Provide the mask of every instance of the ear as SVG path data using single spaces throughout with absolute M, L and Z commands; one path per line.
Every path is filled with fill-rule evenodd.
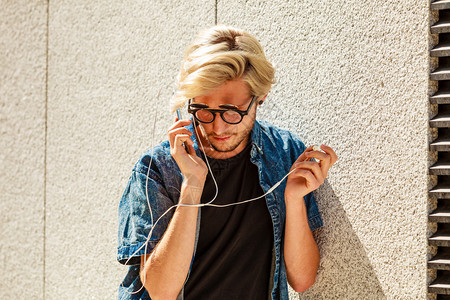
M 267 94 L 262 97 L 264 98 L 262 98 L 258 101 L 258 105 L 262 105 L 266 98 L 268 94 Z

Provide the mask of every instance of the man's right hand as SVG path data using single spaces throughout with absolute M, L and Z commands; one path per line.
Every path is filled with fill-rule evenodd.
M 176 117 L 175 123 L 168 129 L 168 133 L 172 156 L 175 160 L 183 175 L 186 182 L 190 185 L 199 186 L 203 187 L 208 171 L 206 164 L 201 158 L 197 156 L 193 147 L 193 142 L 191 136 L 194 134 L 183 126 L 191 125 L 191 120 L 179 120 Z M 183 145 L 184 143 L 188 151 L 188 153 Z
M 204 161 L 196 155 L 191 137 L 194 134 L 184 127 L 190 124 L 191 120 L 180 120 L 176 119 L 174 124 L 168 129 L 168 133 L 172 156 L 178 165 L 184 177 L 180 192 L 179 204 L 186 204 L 176 207 L 171 220 L 162 238 L 149 256 L 142 256 L 141 263 L 140 279 L 152 299 L 176 299 L 182 288 L 189 272 L 195 245 L 195 238 L 199 207 L 188 207 L 200 203 L 203 189 L 208 169 Z M 187 146 L 188 151 L 184 148 L 183 143 Z

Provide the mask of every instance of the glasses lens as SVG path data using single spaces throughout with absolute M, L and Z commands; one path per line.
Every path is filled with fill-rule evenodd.
M 199 109 L 195 114 L 196 117 L 199 121 L 204 122 L 212 122 L 214 118 L 214 114 L 211 112 L 207 110 Z
M 224 112 L 223 115 L 222 115 L 225 121 L 232 124 L 236 124 L 240 122 L 242 118 L 242 116 L 237 112 L 232 110 L 228 110 Z

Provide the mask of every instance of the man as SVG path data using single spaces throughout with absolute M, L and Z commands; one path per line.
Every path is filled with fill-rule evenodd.
M 135 166 L 122 198 L 119 209 L 119 237 L 118 260 L 131 266 L 119 290 L 119 299 L 214 299 L 288 299 L 287 282 L 300 293 L 314 283 L 319 263 L 319 250 L 311 232 L 323 225 L 312 192 L 322 184 L 337 157 L 330 147 L 321 145 L 322 152 L 305 146 L 294 134 L 256 120 L 257 107 L 263 104 L 274 80 L 274 69 L 264 55 L 262 48 L 256 39 L 242 30 L 225 26 L 216 26 L 201 33 L 187 52 L 179 75 L 178 90 L 175 96 L 178 105 L 188 102 L 188 111 L 192 116 L 190 120 L 177 120 L 168 130 L 169 139 L 142 156 Z

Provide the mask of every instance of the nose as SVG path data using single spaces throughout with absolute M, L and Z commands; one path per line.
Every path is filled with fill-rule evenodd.
M 220 113 L 216 113 L 214 121 L 212 122 L 213 130 L 215 134 L 220 136 L 221 135 L 225 132 L 226 132 L 227 128 L 230 124 L 227 123 L 221 118 Z

